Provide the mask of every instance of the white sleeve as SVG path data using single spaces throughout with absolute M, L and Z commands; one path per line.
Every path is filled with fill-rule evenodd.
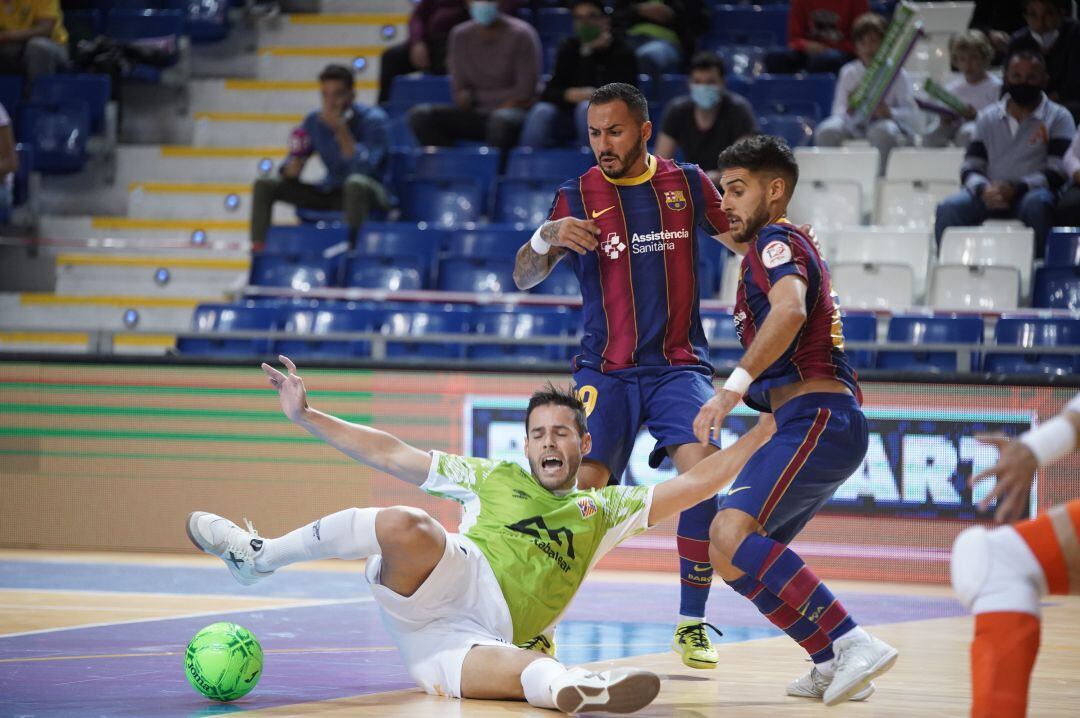
M 2 104 L 0 104 L 0 127 L 7 126 L 11 124 L 10 116 Z
M 836 85 L 832 113 L 833 116 L 844 117 L 848 114 L 848 98 L 858 85 L 858 79 L 854 77 L 857 73 L 857 67 L 858 61 L 856 60 L 845 64 L 841 69 Z
M 1070 182 L 1080 170 L 1080 131 L 1078 131 L 1074 137 L 1063 158 L 1064 166 Z
M 616 522 L 606 532 L 592 560 L 592 565 L 623 541 L 645 531 L 649 528 L 648 519 L 650 514 L 653 495 L 653 487 L 648 487 L 640 504 L 622 515 L 616 517 Z M 611 487 L 621 489 L 625 493 L 629 493 L 628 489 L 632 491 L 641 487 L 621 487 Z

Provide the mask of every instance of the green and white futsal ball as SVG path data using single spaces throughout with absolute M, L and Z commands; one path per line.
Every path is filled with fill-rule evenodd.
M 247 695 L 258 683 L 263 667 L 263 652 L 254 634 L 241 626 L 230 622 L 218 622 L 203 628 L 191 640 L 187 647 L 184 662 L 187 679 L 196 690 L 208 698 L 219 701 L 232 701 Z

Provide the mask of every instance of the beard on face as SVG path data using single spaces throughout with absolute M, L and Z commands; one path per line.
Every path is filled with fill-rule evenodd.
M 543 486 L 549 490 L 553 490 L 557 489 L 565 484 L 568 478 L 575 478 L 581 463 L 581 457 L 579 453 L 577 456 L 566 456 L 564 459 L 564 467 L 566 470 L 566 476 L 558 480 L 554 485 L 549 485 L 545 482 L 545 478 L 542 474 L 539 460 L 529 456 L 528 460 L 533 477 Z
M 769 214 L 767 205 L 764 196 L 758 206 L 752 214 L 744 220 L 738 233 L 733 230 L 732 235 L 732 239 L 738 243 L 749 243 L 757 234 L 769 222 Z
M 618 167 L 610 171 L 604 168 L 601 163 L 601 168 L 607 176 L 613 179 L 619 179 L 623 177 L 630 167 L 634 165 L 643 153 L 643 144 L 639 135 L 639 140 L 635 145 L 623 158 L 612 152 L 604 152 L 597 158 L 598 164 L 606 157 L 615 158 L 618 162 Z

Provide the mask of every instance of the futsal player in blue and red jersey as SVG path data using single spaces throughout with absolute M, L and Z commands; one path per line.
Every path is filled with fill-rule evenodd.
M 710 531 L 710 554 L 714 568 L 734 590 L 751 600 L 763 615 L 799 643 L 815 663 L 810 673 L 789 684 L 787 694 L 822 699 L 828 705 L 867 698 L 873 691 L 872 679 L 890 669 L 898 656 L 896 649 L 863 631 L 802 559 L 787 545 L 862 463 L 868 446 L 868 429 L 857 380 L 845 354 L 840 312 L 826 265 L 812 240 L 786 219 L 786 210 L 798 178 L 798 167 L 790 148 L 779 138 L 758 135 L 738 142 L 720 154 L 722 199 L 734 242 L 746 246 L 737 293 L 735 322 L 745 354 L 720 391 L 702 407 L 693 427 L 702 445 L 717 434 L 725 416 L 741 401 L 761 412 L 772 412 L 777 426 L 774 436 L 750 458 L 724 497 Z
M 584 316 L 581 353 L 573 359 L 574 383 L 587 409 L 593 444 L 578 473 L 578 488 L 600 488 L 623 477 L 639 429 L 645 425 L 656 440 L 649 462 L 655 469 L 666 454 L 682 473 L 717 450 L 718 440 L 699 445 L 690 427 L 701 406 L 714 394 L 708 348 L 699 313 L 697 228 L 716 238 L 728 230 L 718 191 L 700 168 L 649 155 L 646 146 L 652 131 L 645 97 L 632 85 L 613 83 L 599 88 L 591 99 L 588 115 L 590 140 L 598 165 L 558 188 L 548 220 L 518 253 L 514 279 L 522 290 L 538 284 L 562 258 L 570 262 L 581 284 Z M 688 667 L 715 668 L 718 657 L 705 631 L 705 606 L 713 573 L 708 554 L 708 528 L 718 508 L 714 497 L 682 513 L 678 524 L 681 588 L 680 619 L 672 645 Z

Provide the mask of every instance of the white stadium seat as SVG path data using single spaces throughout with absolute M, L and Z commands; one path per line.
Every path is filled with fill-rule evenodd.
M 1030 284 L 1034 254 L 1034 231 L 1029 227 L 995 226 L 977 226 L 973 227 L 950 227 L 945 230 L 942 239 L 939 257 L 940 264 L 954 264 L 972 266 L 1003 266 L 1019 270 L 1022 295 L 1026 295 Z
M 797 186 L 788 209 L 788 217 L 797 224 L 810 224 L 818 231 L 828 229 L 861 224 L 862 189 L 857 182 L 850 180 L 812 180 L 801 178 Z
M 879 157 L 877 149 L 870 147 L 844 147 L 834 148 L 803 147 L 793 150 L 800 169 L 800 182 L 818 180 L 848 180 L 857 182 L 862 190 L 861 203 L 862 214 L 869 216 L 875 205 L 875 194 Z
M 933 229 L 937 205 L 960 189 L 958 182 L 954 181 L 890 180 L 879 180 L 878 188 L 877 205 L 874 215 L 874 224 L 909 229 Z
M 840 296 L 841 306 L 848 309 L 869 309 L 894 311 L 911 307 L 914 303 L 914 280 L 912 268 L 905 264 L 871 263 L 838 263 L 831 266 L 831 276 L 834 291 Z
M 739 278 L 739 272 L 742 265 L 737 256 L 724 263 L 720 290 L 718 300 L 726 304 L 734 305 L 736 300 L 736 295 Z
M 1016 268 L 1000 266 L 970 266 L 949 264 L 936 266 L 932 274 L 929 303 L 935 309 L 993 311 L 1004 311 L 1018 308 L 1020 275 Z
M 974 10 L 974 1 L 939 2 L 921 2 L 912 4 L 922 22 L 924 32 L 930 34 L 940 34 L 949 35 L 962 32 L 967 29 Z
M 933 262 L 933 237 L 929 231 L 896 229 L 891 227 L 872 226 L 846 229 L 829 233 L 828 243 L 830 264 L 875 263 L 903 264 L 911 267 L 913 274 L 913 289 L 915 297 L 920 300 L 925 294 L 929 269 Z
M 951 182 L 955 188 L 959 186 L 961 168 L 965 149 L 957 147 L 945 147 L 943 148 L 897 148 L 890 152 L 886 168 L 885 178 L 891 180 L 938 180 Z

